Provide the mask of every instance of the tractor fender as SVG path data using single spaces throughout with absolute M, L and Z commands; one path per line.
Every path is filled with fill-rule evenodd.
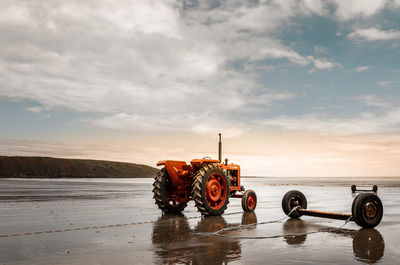
M 172 184 L 176 187 L 179 186 L 180 182 L 180 178 L 189 175 L 191 167 L 187 165 L 185 161 L 181 161 L 163 160 L 164 161 L 159 161 L 156 166 L 164 166 L 167 172 Z

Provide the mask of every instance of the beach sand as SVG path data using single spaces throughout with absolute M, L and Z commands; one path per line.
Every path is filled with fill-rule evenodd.
M 223 216 L 202 218 L 191 201 L 182 215 L 162 215 L 154 203 L 152 192 L 152 179 L 0 179 L 0 264 L 191 264 L 371 264 L 376 263 L 399 264 L 400 256 L 400 197 L 400 180 L 396 178 L 353 179 L 349 178 L 243 178 L 242 183 L 246 188 L 255 190 L 258 197 L 258 205 L 254 214 L 243 213 L 240 199 L 231 198 L 228 208 Z M 298 220 L 291 219 L 275 223 L 255 225 L 239 228 L 240 224 L 251 224 L 281 219 L 285 217 L 281 207 L 281 200 L 286 191 L 297 188 L 306 195 L 309 209 L 349 213 L 353 197 L 349 186 L 353 184 L 378 184 L 378 193 L 384 205 L 384 214 L 381 224 L 374 229 L 362 229 L 353 222 L 347 223 L 342 230 L 307 234 L 303 232 L 312 232 L 341 226 L 345 221 L 309 217 L 305 216 Z M 199 234 L 205 232 L 213 232 L 226 227 L 234 228 L 223 233 L 232 237 L 224 238 Z M 234 237 L 260 237 L 293 234 L 300 234 L 267 239 L 246 239 Z

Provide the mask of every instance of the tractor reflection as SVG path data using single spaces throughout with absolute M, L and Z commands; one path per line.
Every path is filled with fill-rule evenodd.
M 358 230 L 348 229 L 344 229 L 329 231 L 329 233 L 333 233 L 339 235 L 352 238 L 353 252 L 355 259 L 364 263 L 371 264 L 379 262 L 384 255 L 385 244 L 384 239 L 380 232 L 374 229 L 363 229 Z M 327 227 L 320 225 L 307 223 L 300 219 L 290 219 L 283 224 L 283 229 L 285 234 L 300 234 L 297 235 L 284 236 L 284 241 L 289 245 L 299 245 L 304 243 L 307 239 L 307 235 L 302 233 L 317 229 L 326 229 Z
M 203 232 L 214 232 L 221 229 L 239 225 L 239 223 L 232 223 L 228 224 L 222 216 L 217 216 L 202 218 L 192 230 L 187 219 L 184 215 L 172 215 L 168 214 L 160 217 L 153 227 L 152 242 L 155 246 L 155 263 L 162 264 L 225 264 L 238 259 L 241 257 L 241 246 L 239 240 L 210 236 L 200 236 L 196 233 Z M 241 224 L 252 224 L 258 222 L 254 212 L 243 212 Z

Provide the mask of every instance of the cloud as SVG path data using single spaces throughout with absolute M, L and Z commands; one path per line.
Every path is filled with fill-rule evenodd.
M 328 53 L 329 50 L 327 50 L 329 49 L 323 46 L 322 46 L 317 45 L 313 47 L 314 53 L 317 54 L 321 54 Z
M 26 107 L 28 108 L 24 108 L 27 110 L 34 113 L 40 113 L 44 110 L 43 109 L 42 107 Z
M 370 94 L 369 95 L 365 95 L 357 96 L 356 99 L 362 101 L 365 105 L 370 106 L 378 107 L 382 108 L 386 108 L 391 106 L 391 104 L 378 98 L 376 95 Z
M 364 72 L 369 70 L 369 66 L 359 66 L 357 67 L 356 67 L 355 71 L 358 72 Z
M 0 155 L 11 155 L 32 156 L 43 155 L 47 156 L 66 157 L 79 157 L 84 156 L 88 153 L 87 150 L 91 150 L 87 147 L 73 145 L 69 144 L 68 145 L 58 142 L 47 141 L 27 140 L 23 140 L 0 140 Z
M 69 143 L 53 141 L 43 141 L 15 139 L 16 140 L 0 140 L 0 155 L 11 156 L 47 156 L 63 158 L 96 159 L 147 164 L 151 166 L 155 166 L 156 161 L 154 161 L 161 153 L 165 155 L 165 157 L 173 157 L 182 156 L 182 153 L 188 154 L 187 150 L 171 147 L 160 150 L 159 148 L 143 147 L 138 147 L 133 144 L 113 144 L 104 142 L 101 144 L 90 144 L 88 143 L 78 144 L 74 142 Z
M 332 69 L 332 68 L 340 66 L 340 64 L 335 62 L 332 62 L 326 59 L 318 59 L 312 58 L 313 64 L 314 62 L 314 67 L 318 69 Z
M 2 1 L 0 17 L 0 99 L 29 100 L 40 104 L 27 110 L 36 112 L 42 109 L 80 112 L 84 114 L 96 114 L 97 119 L 83 118 L 89 125 L 102 126 L 109 128 L 128 128 L 142 130 L 169 127 L 191 128 L 202 123 L 204 128 L 219 124 L 233 113 L 241 109 L 248 111 L 253 103 L 259 107 L 259 111 L 264 111 L 276 102 L 291 99 L 286 96 L 277 96 L 276 92 L 260 83 L 257 71 L 268 71 L 269 62 L 281 60 L 290 65 L 303 67 L 310 66 L 326 71 L 340 65 L 336 62 L 300 53 L 282 43 L 276 34 L 294 18 L 328 14 L 326 3 L 316 0 L 251 3 L 225 2 L 216 7 L 210 2 L 143 1 L 123 1 L 117 4 L 113 1 L 76 1 L 61 2 Z M 263 105 L 256 101 L 255 97 L 268 103 Z M 280 90 L 281 95 L 289 94 Z
M 400 31 L 392 30 L 381 30 L 377 28 L 373 27 L 374 28 L 360 29 L 356 30 L 348 35 L 347 37 L 351 39 L 353 39 L 365 41 L 385 41 L 397 39 L 400 39 Z
M 232 102 L 232 104 L 237 104 L 237 107 L 220 104 L 220 98 L 216 97 L 203 100 L 212 106 L 195 113 L 183 110 L 179 113 L 172 113 L 167 111 L 161 112 L 156 111 L 155 113 L 148 112 L 146 116 L 141 113 L 136 114 L 128 113 L 120 113 L 108 115 L 99 118 L 85 119 L 84 123 L 94 126 L 119 130 L 129 130 L 147 132 L 159 132 L 157 131 L 170 132 L 187 131 L 204 134 L 213 133 L 216 131 L 222 132 L 226 137 L 232 137 L 240 135 L 252 130 L 254 126 L 248 124 L 252 123 L 251 119 L 241 117 L 245 112 L 248 117 L 251 114 L 255 114 L 271 106 L 277 102 L 291 100 L 295 95 L 287 93 L 270 92 L 251 94 L 242 94 L 242 101 L 236 103 Z M 220 94 L 221 98 L 228 95 Z M 235 115 L 239 113 L 242 115 Z
M 306 66 L 312 63 L 314 67 L 318 69 L 330 69 L 341 65 L 337 63 L 329 61 L 330 60 L 324 59 L 315 58 L 312 56 L 303 56 L 296 52 L 292 50 L 287 48 L 280 47 L 278 48 L 266 48 L 261 51 L 261 55 L 256 60 L 271 58 L 272 59 L 278 59 L 283 58 L 287 59 L 293 63 L 302 66 Z
M 344 21 L 352 19 L 359 17 L 363 17 L 364 18 L 372 16 L 380 12 L 385 8 L 389 1 L 387 0 L 355 0 L 351 1 L 343 0 L 334 0 L 330 1 L 336 6 L 335 14 L 336 18 L 340 21 Z
M 333 135 L 369 134 L 398 132 L 400 123 L 400 108 L 390 108 L 384 113 L 380 115 L 368 113 L 363 113 L 347 118 L 333 118 L 326 114 L 310 114 L 294 117 L 282 116 L 257 121 L 259 125 L 287 130 L 298 131 L 305 131 Z M 367 97 L 362 100 L 367 104 L 382 107 L 384 103 L 376 100 L 376 98 Z

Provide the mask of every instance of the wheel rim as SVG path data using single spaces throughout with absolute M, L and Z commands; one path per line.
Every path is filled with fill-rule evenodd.
M 372 201 L 368 201 L 364 206 L 364 211 L 365 215 L 368 220 L 373 220 L 377 218 L 377 216 L 378 210 L 376 204 Z
M 224 177 L 217 173 L 213 173 L 215 174 L 210 175 L 206 183 L 206 190 L 205 188 L 206 199 L 209 206 L 213 209 L 218 209 L 223 206 L 226 200 L 227 194 L 227 184 Z
M 255 207 L 256 201 L 255 195 L 254 194 L 250 194 L 247 200 L 248 208 L 251 210 Z

